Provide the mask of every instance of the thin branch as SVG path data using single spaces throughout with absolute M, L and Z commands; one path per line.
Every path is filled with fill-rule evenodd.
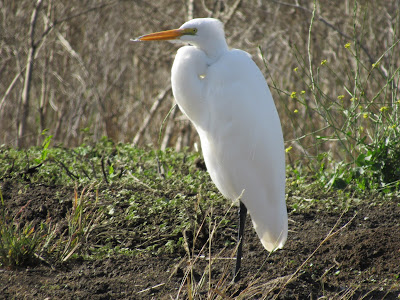
M 171 85 L 169 84 L 166 88 L 159 93 L 156 100 L 153 104 L 150 110 L 148 115 L 144 120 L 141 126 L 135 136 L 132 143 L 132 146 L 137 146 L 141 139 L 144 133 L 155 113 L 158 109 L 160 105 L 166 97 L 167 95 L 171 90 Z
M 18 131 L 17 146 L 20 147 L 24 144 L 23 139 L 26 133 L 27 120 L 29 115 L 30 90 L 35 53 L 37 48 L 34 37 L 36 26 L 38 12 L 42 4 L 42 0 L 37 0 L 35 7 L 32 13 L 29 31 L 29 42 L 30 46 L 28 54 L 27 59 L 24 84 L 23 88 L 21 105 L 22 107 L 22 112 L 21 117 L 19 121 L 18 127 Z
M 187 19 L 189 20 L 193 19 L 194 15 L 194 5 L 193 0 L 188 0 L 187 3 L 188 8 L 187 9 Z
M 104 156 L 103 156 L 101 160 L 101 165 L 103 176 L 105 180 L 106 183 L 109 184 L 107 177 L 106 171 L 105 171 Z
M 25 71 L 25 66 L 21 71 L 17 73 L 12 81 L 9 85 L 0 102 L 0 111 L 2 110 L 5 100 L 8 96 L 13 88 L 15 84 L 19 78 L 23 73 L 24 69 Z
M 174 120 L 176 115 L 179 110 L 177 105 L 173 103 L 173 107 L 171 112 L 170 115 L 169 121 L 165 130 L 164 138 L 163 139 L 161 145 L 161 150 L 165 150 L 168 146 L 174 132 L 175 124 L 175 120 Z

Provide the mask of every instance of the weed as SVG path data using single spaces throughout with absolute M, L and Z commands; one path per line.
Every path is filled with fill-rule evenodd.
M 24 266 L 33 262 L 35 258 L 35 251 L 41 241 L 41 237 L 35 232 L 35 228 L 30 224 L 26 224 L 21 228 L 20 224 L 12 221 L 8 222 L 2 219 L 0 226 L 0 233 L 1 237 L 0 246 L 0 264 L 7 267 L 20 266 Z
M 309 167 L 315 174 L 314 178 L 326 187 L 343 189 L 350 187 L 360 191 L 379 190 L 388 193 L 398 190 L 400 178 L 400 136 L 399 97 L 400 67 L 398 63 L 398 50 L 400 43 L 398 32 L 393 30 L 392 44 L 377 57 L 376 61 L 372 59 L 362 40 L 363 36 L 363 13 L 355 0 L 353 10 L 353 18 L 354 28 L 352 41 L 347 41 L 344 45 L 345 50 L 337 53 L 337 59 L 344 62 L 339 68 L 330 64 L 329 60 L 322 57 L 319 64 L 312 63 L 316 60 L 312 52 L 314 40 L 313 30 L 315 13 L 318 4 L 314 0 L 314 7 L 308 33 L 308 52 L 304 56 L 294 45 L 292 49 L 298 65 L 295 69 L 295 73 L 299 80 L 299 84 L 305 87 L 301 92 L 291 91 L 284 92 L 277 88 L 288 112 L 292 111 L 290 120 L 297 137 L 288 143 L 297 146 L 308 160 Z M 396 18 L 396 29 L 400 23 L 400 17 Z M 292 165 L 291 154 L 287 154 Z M 331 81 L 335 81 L 335 85 L 331 85 Z

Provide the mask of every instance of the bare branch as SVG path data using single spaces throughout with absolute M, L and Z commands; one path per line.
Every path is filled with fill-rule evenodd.
M 187 20 L 189 20 L 193 19 L 194 15 L 194 7 L 193 0 L 188 0 L 187 3 L 188 8 L 187 9 Z
M 31 83 L 32 72 L 33 70 L 34 58 L 37 46 L 34 39 L 34 35 L 36 26 L 37 16 L 39 10 L 42 2 L 42 0 L 37 0 L 35 7 L 32 13 L 31 18 L 29 33 L 29 44 L 30 46 L 27 58 L 24 86 L 23 89 L 21 107 L 22 105 L 22 112 L 21 117 L 19 121 L 18 132 L 17 146 L 20 147 L 24 145 L 23 139 L 26 133 L 26 127 L 27 121 L 29 114 L 29 98 Z
M 151 120 L 155 114 L 158 109 L 160 105 L 166 97 L 167 95 L 171 90 L 171 85 L 168 85 L 168 87 L 161 91 L 158 95 L 156 100 L 153 104 L 150 110 L 148 115 L 144 120 L 141 126 L 135 136 L 132 143 L 133 146 L 137 146 L 143 135 Z

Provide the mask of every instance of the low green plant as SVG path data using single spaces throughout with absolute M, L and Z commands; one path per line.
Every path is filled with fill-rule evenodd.
M 282 100 L 290 117 L 296 137 L 289 143 L 296 144 L 296 149 L 301 149 L 302 155 L 308 158 L 308 167 L 314 171 L 314 178 L 329 188 L 346 188 L 351 187 L 359 191 L 378 190 L 388 193 L 398 190 L 400 179 L 400 86 L 400 67 L 398 57 L 400 42 L 398 26 L 393 28 L 392 37 L 393 42 L 383 53 L 379 53 L 375 60 L 363 43 L 364 27 L 363 11 L 358 6 L 358 2 L 354 1 L 353 17 L 354 29 L 352 37 L 343 34 L 343 38 L 347 40 L 340 51 L 335 54 L 336 60 L 343 60 L 342 69 L 334 69 L 327 58 L 321 57 L 320 63 L 316 65 L 311 45 L 315 40 L 313 33 L 313 26 L 317 9 L 317 1 L 315 1 L 309 28 L 308 43 L 308 51 L 306 55 L 299 52 L 295 45 L 292 49 L 298 65 L 294 70 L 299 80 L 300 91 L 283 91 L 279 89 Z M 286 149 L 290 158 L 292 145 Z M 398 13 L 396 24 L 400 25 L 400 17 Z M 337 84 L 330 84 L 333 80 Z
M 49 148 L 53 135 L 47 135 L 47 131 L 49 130 L 44 130 L 42 133 L 43 136 L 45 136 L 45 138 L 42 144 L 41 155 L 40 159 L 37 160 L 38 163 L 41 163 L 45 161 L 47 157 L 49 152 Z
M 37 235 L 34 227 L 30 224 L 26 224 L 21 229 L 20 224 L 13 222 L 6 223 L 1 220 L 0 229 L 1 240 L 0 243 L 0 265 L 7 267 L 22 266 L 32 263 L 35 258 L 35 251 L 37 248 L 41 241 L 41 237 Z

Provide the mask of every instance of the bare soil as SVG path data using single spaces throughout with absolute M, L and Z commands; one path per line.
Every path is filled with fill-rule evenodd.
M 347 211 L 321 210 L 316 207 L 300 213 L 289 210 L 289 238 L 284 248 L 269 255 L 262 247 L 248 217 L 242 264 L 242 278 L 238 284 L 230 284 L 233 265 L 234 242 L 227 246 L 223 236 L 234 236 L 235 230 L 218 234 L 213 240 L 211 254 L 215 259 L 212 264 L 210 278 L 207 273 L 209 262 L 205 256 L 193 256 L 197 259 L 190 259 L 184 249 L 175 253 L 156 255 L 147 254 L 134 256 L 115 255 L 99 258 L 85 259 L 81 256 L 56 264 L 39 260 L 26 268 L 0 269 L 0 299 L 163 299 L 188 298 L 189 288 L 198 286 L 201 276 L 205 274 L 205 283 L 196 293 L 195 299 L 220 296 L 227 299 L 237 298 L 254 299 L 266 298 L 289 299 L 316 299 L 323 296 L 332 299 L 400 299 L 400 293 L 400 203 L 399 199 L 373 206 L 373 199 L 366 199 L 355 204 Z M 4 181 L 2 185 L 2 193 L 8 210 L 16 213 L 23 207 L 22 220 L 38 222 L 51 218 L 62 226 L 67 212 L 72 204 L 74 189 L 30 183 L 25 185 Z M 87 249 L 99 246 L 100 239 L 88 239 Z M 190 268 L 189 278 L 195 281 L 188 285 L 189 280 L 185 276 Z M 133 239 L 128 246 L 134 248 L 136 243 Z M 237 218 L 233 211 L 227 218 Z M 98 231 L 112 232 L 100 227 Z M 211 278 L 211 289 L 207 287 Z M 113 232 L 120 230 L 117 226 Z M 124 224 L 121 220 L 121 230 Z

